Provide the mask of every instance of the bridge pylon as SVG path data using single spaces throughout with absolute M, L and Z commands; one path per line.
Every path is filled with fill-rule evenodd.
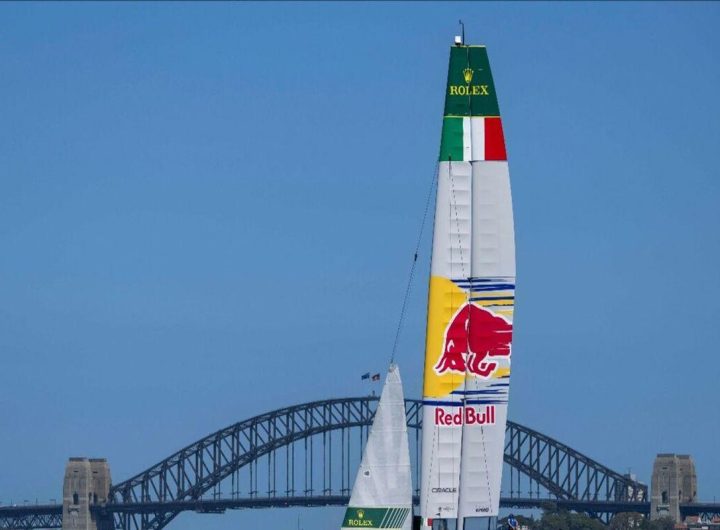
M 93 506 L 103 504 L 107 502 L 111 483 L 110 470 L 106 459 L 96 458 L 71 457 L 66 465 L 63 487 L 63 503 L 62 530 L 112 530 L 114 526 L 112 517 L 97 515 L 97 511 L 90 510 Z
M 692 503 L 696 502 L 697 492 L 697 477 L 694 462 L 690 455 L 680 455 L 667 453 L 658 454 L 654 462 L 651 483 L 651 507 L 650 516 L 652 520 L 663 517 L 670 517 L 677 523 L 682 523 L 681 504 Z

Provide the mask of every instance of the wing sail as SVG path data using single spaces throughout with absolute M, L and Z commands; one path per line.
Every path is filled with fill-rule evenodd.
M 515 279 L 514 231 L 508 167 L 504 138 L 495 89 L 485 46 L 460 46 L 451 48 L 441 143 L 429 296 L 423 394 L 423 423 L 420 510 L 423 520 L 491 516 L 498 514 L 509 385 Z

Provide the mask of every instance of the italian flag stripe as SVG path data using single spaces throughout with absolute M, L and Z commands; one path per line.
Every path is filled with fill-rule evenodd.
M 444 117 L 440 154 L 440 161 L 507 161 L 501 118 L 497 117 Z
M 463 160 L 463 144 L 464 142 L 463 127 L 464 118 L 455 118 L 445 117 L 443 121 L 443 127 L 441 139 L 440 156 L 440 161 L 456 160 Z
M 507 160 L 504 138 L 501 120 L 498 116 L 498 118 L 484 118 L 485 138 L 485 160 Z

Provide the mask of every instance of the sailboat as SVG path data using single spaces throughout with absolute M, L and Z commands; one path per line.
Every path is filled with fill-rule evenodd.
M 396 364 L 390 364 L 379 402 L 363 453 L 361 462 L 342 524 L 342 530 L 361 528 L 377 528 L 410 530 L 412 523 L 412 493 L 410 461 L 403 387 L 399 369 Z
M 509 388 L 515 281 L 514 229 L 508 166 L 501 118 L 486 47 L 465 45 L 462 37 L 457 37 L 450 54 L 439 160 L 428 308 L 423 387 L 423 419 L 420 500 L 421 528 L 448 528 L 448 520 L 456 520 L 455 528 L 462 529 L 466 519 L 477 517 L 492 518 L 498 515 Z

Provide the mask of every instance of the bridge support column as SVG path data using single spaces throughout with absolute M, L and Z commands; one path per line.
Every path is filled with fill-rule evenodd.
M 681 522 L 680 504 L 694 502 L 697 495 L 697 480 L 693 458 L 689 455 L 658 454 L 654 462 L 651 483 L 651 508 L 650 515 L 651 519 L 657 519 L 663 517 L 670 517 L 677 523 Z
M 106 459 L 70 458 L 66 466 L 63 487 L 63 507 L 62 530 L 112 530 L 112 517 L 105 520 L 96 516 L 91 510 L 92 506 L 107 502 L 111 483 L 110 470 Z

